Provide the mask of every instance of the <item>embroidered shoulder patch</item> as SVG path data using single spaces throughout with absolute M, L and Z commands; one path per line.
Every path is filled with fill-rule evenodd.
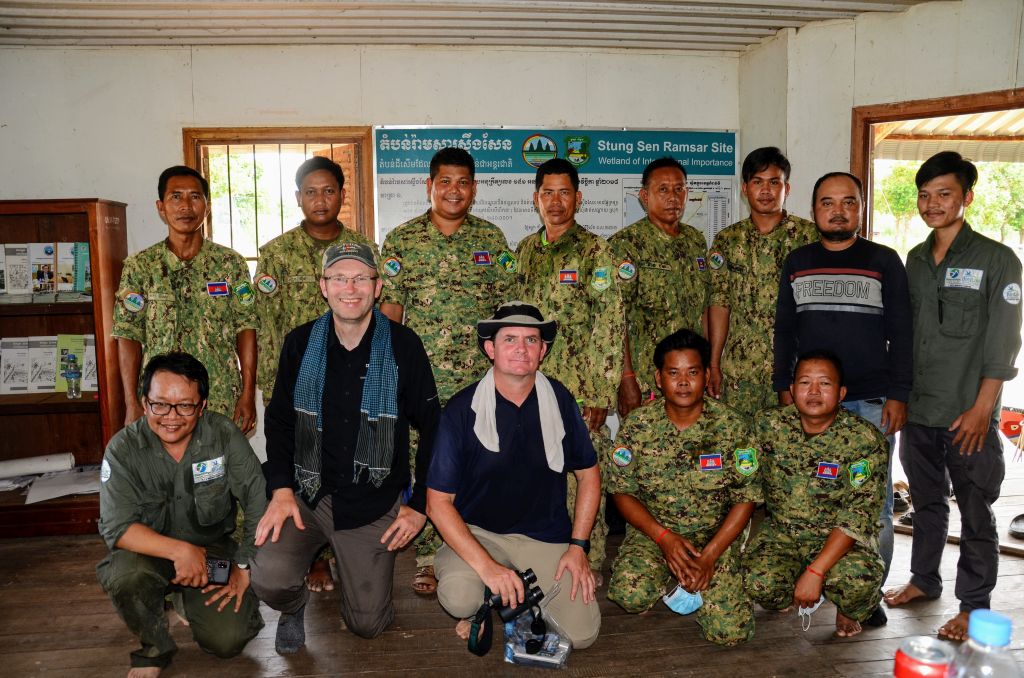
M 755 448 L 747 448 L 745 449 L 736 449 L 734 453 L 735 459 L 735 469 L 742 475 L 749 476 L 756 472 L 759 466 Z
M 865 484 L 870 477 L 871 473 L 870 462 L 866 459 L 862 459 L 849 465 L 848 470 L 849 471 L 850 483 L 852 487 L 858 488 Z

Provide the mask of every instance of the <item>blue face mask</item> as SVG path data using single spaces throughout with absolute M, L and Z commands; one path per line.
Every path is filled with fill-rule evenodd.
M 662 597 L 665 604 L 674 612 L 681 615 L 688 615 L 702 607 L 703 601 L 700 592 L 691 593 L 677 585 L 671 593 Z
M 798 612 L 801 622 L 802 629 L 806 632 L 810 627 L 811 616 L 825 601 L 823 594 L 814 605 L 810 607 L 799 607 Z

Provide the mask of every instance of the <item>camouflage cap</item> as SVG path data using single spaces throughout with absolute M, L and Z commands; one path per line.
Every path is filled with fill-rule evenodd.
M 368 245 L 363 243 L 347 242 L 342 243 L 334 244 L 327 248 L 323 255 L 321 271 L 325 271 L 328 268 L 339 261 L 346 260 L 356 260 L 376 270 L 377 266 L 376 258 L 373 249 Z
M 493 339 L 499 329 L 507 327 L 537 327 L 544 342 L 549 345 L 555 340 L 557 329 L 557 320 L 546 321 L 538 308 L 534 306 L 521 301 L 511 301 L 500 305 L 492 317 L 477 322 L 478 344 L 483 353 L 484 341 Z

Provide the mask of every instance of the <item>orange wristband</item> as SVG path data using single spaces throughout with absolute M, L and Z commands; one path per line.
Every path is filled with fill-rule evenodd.
M 806 570 L 819 577 L 823 579 L 825 579 L 825 575 L 824 574 L 817 571 L 808 565 L 806 568 Z
M 663 537 L 671 531 L 667 528 L 666 527 L 654 541 L 655 544 L 658 545 Z

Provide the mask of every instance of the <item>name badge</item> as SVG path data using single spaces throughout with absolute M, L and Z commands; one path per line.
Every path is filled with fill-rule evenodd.
M 946 268 L 944 286 L 948 288 L 961 288 L 977 290 L 980 289 L 984 272 L 983 270 L 966 268 Z
M 226 474 L 225 458 L 223 456 L 213 459 L 199 462 L 192 464 L 192 470 L 194 483 L 200 483 L 214 480 L 222 477 Z

